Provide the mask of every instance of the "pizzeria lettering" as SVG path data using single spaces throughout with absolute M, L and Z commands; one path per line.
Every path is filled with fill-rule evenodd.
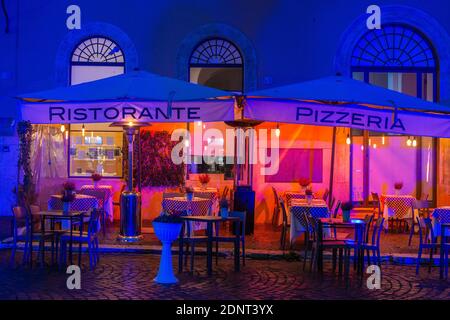
M 306 120 L 309 122 L 325 125 L 344 126 L 354 126 L 374 130 L 378 129 L 391 130 L 397 129 L 402 131 L 406 130 L 401 119 L 397 117 L 396 119 L 389 116 L 383 116 L 371 115 L 355 112 L 320 110 L 316 110 L 306 107 L 297 107 L 296 117 L 296 121 L 301 121 Z

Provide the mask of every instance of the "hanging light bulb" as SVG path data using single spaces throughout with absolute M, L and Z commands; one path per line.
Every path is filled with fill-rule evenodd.
M 368 141 L 368 145 L 371 146 L 371 139 L 369 137 Z
M 68 140 L 69 136 L 69 132 L 67 131 L 65 131 L 65 139 Z
M 412 145 L 413 147 L 417 147 L 417 141 L 415 137 L 413 137 Z
M 375 142 L 373 145 L 373 149 L 376 149 L 377 148 L 377 144 Z
M 349 134 L 348 133 L 346 140 L 346 144 L 349 145 L 351 144 L 351 139 Z
M 197 126 L 202 126 L 202 121 L 197 121 Z
M 85 134 L 85 126 L 83 123 L 82 128 L 82 135 L 84 138 Z
M 382 145 L 385 145 L 385 137 L 383 134 L 382 139 Z
M 275 133 L 276 137 L 280 137 L 280 130 L 279 125 L 278 123 L 275 131 Z
M 60 130 L 63 134 L 64 133 L 66 128 L 65 127 L 64 123 L 63 125 L 62 123 Z
M 189 140 L 185 140 L 185 147 L 189 147 L 190 143 Z
M 412 144 L 412 141 L 410 136 L 409 136 L 406 143 L 409 148 Z

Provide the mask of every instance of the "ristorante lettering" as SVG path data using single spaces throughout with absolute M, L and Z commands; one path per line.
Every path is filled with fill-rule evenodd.
M 390 116 L 386 116 L 370 115 L 362 113 L 342 111 L 326 110 L 316 110 L 312 108 L 304 107 L 297 107 L 296 114 L 296 121 L 300 122 L 305 121 L 308 123 L 314 123 L 327 125 L 328 124 L 333 124 L 337 126 L 341 125 L 365 128 L 374 130 L 379 129 L 391 130 L 396 129 L 400 131 L 406 131 L 402 120 L 398 116 L 395 120 Z
M 105 108 L 97 107 L 83 108 L 85 107 L 66 108 L 58 106 L 51 106 L 49 109 L 49 118 L 50 122 L 56 122 L 60 121 L 64 122 L 69 121 L 99 121 L 103 120 L 114 121 L 131 119 L 147 121 L 152 120 L 200 120 L 199 107 L 172 107 L 172 117 L 169 117 L 166 108 L 156 107 L 139 107 L 137 108 L 132 106 L 116 107 L 109 107 Z

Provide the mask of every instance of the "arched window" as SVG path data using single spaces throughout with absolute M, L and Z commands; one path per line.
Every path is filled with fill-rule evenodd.
M 204 41 L 197 46 L 191 54 L 189 68 L 189 76 L 190 82 L 196 83 L 228 91 L 239 92 L 243 92 L 243 58 L 238 48 L 232 43 L 224 39 L 215 38 Z
M 73 52 L 71 60 L 71 85 L 105 78 L 124 73 L 125 67 L 125 61 L 123 53 L 121 49 L 116 43 L 109 39 L 104 37 L 99 36 L 89 38 L 83 41 L 77 46 Z
M 435 152 L 435 143 L 432 137 L 412 137 L 397 135 L 387 135 L 375 132 L 363 132 L 359 130 L 352 130 L 352 138 L 351 189 L 353 199 L 361 201 L 367 200 L 371 191 L 390 194 L 394 194 L 394 181 L 403 181 L 402 194 L 415 194 L 418 199 L 428 194 L 430 200 L 435 199 L 435 192 L 433 186 L 434 173 L 436 169 Z M 381 29 L 370 30 L 361 37 L 353 49 L 351 63 L 351 69 L 353 78 L 430 101 L 437 101 L 437 87 L 438 61 L 431 43 L 420 31 L 406 25 L 398 24 L 383 25 Z
M 123 176 L 123 159 L 122 155 L 123 135 L 123 131 L 109 127 L 109 123 L 101 123 L 87 124 L 72 124 L 69 126 L 70 142 L 69 165 L 69 177 L 89 177 L 95 172 L 102 174 L 105 177 L 117 178 Z M 70 84 L 73 85 L 97 80 L 121 74 L 125 72 L 125 58 L 122 50 L 115 42 L 105 37 L 99 36 L 95 36 L 84 40 L 75 48 L 72 54 L 70 68 L 71 73 Z

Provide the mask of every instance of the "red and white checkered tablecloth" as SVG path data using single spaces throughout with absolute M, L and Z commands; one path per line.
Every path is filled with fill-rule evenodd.
M 81 194 L 76 194 L 74 201 L 70 205 L 70 210 L 77 211 L 88 211 L 92 208 L 98 208 L 98 201 L 95 197 Z M 48 210 L 62 210 L 63 208 L 62 195 L 51 195 L 48 201 Z
M 291 201 L 290 211 L 291 225 L 290 236 L 291 240 L 291 244 L 295 239 L 298 236 L 306 229 L 306 225 L 305 214 L 310 214 L 315 218 L 325 218 L 329 217 L 329 211 L 325 201 L 317 199 L 310 204 L 308 204 L 305 200 L 295 199 Z
M 96 185 L 98 186 L 90 185 L 84 185 L 79 189 L 82 190 L 101 190 L 105 192 L 106 197 L 106 201 L 103 207 L 108 218 L 112 223 L 113 220 L 113 215 L 114 211 L 113 202 L 113 187 L 110 185 Z M 101 205 L 99 202 L 99 206 Z
M 434 235 L 438 237 L 441 236 L 441 225 L 442 223 L 449 224 L 450 222 L 450 207 L 440 207 L 435 209 L 434 209 L 432 214 L 433 222 L 433 227 Z M 449 235 L 447 232 L 449 231 L 446 231 L 447 235 Z
M 383 215 L 385 219 L 392 217 L 400 219 L 411 217 L 412 207 L 416 200 L 416 198 L 410 195 L 381 195 L 380 197 L 381 205 L 383 209 Z
M 190 201 L 183 197 L 175 197 L 173 198 L 169 198 L 163 199 L 162 204 L 163 209 L 169 211 L 177 212 L 188 211 L 189 214 L 195 216 L 205 216 L 209 214 L 211 205 L 212 203 L 210 199 L 206 199 L 195 197 Z M 194 230 L 205 229 L 206 225 L 205 223 L 194 222 Z
M 286 203 L 289 205 L 292 199 L 305 199 L 305 195 L 304 191 L 286 191 L 284 194 L 285 200 L 286 198 Z

